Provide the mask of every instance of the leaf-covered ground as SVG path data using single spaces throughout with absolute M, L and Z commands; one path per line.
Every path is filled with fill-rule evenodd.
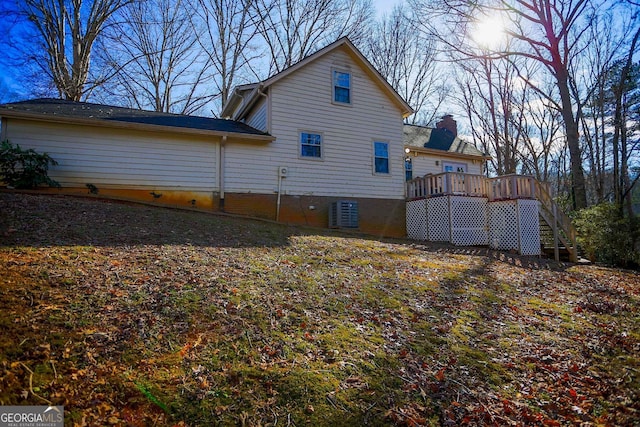
M 312 230 L 207 214 L 76 198 L 0 193 L 0 405 L 64 404 L 66 425 L 195 426 L 228 425 L 254 426 L 353 425 L 502 425 L 545 426 L 570 425 L 640 425 L 640 277 L 635 273 L 593 266 L 566 265 L 479 249 L 430 246 Z

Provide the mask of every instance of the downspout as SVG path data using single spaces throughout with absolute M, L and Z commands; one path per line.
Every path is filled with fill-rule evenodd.
M 7 129 L 8 121 L 6 118 L 2 117 L 1 119 L 0 117 L 0 141 L 4 141 L 7 140 Z
M 223 135 L 219 144 L 218 161 L 218 171 L 219 193 L 219 209 L 224 212 L 225 202 L 225 187 L 224 183 L 225 179 L 225 148 L 227 140 L 227 135 Z
M 278 187 L 277 191 L 278 195 L 277 194 L 276 216 L 276 221 L 279 222 L 280 211 L 281 205 L 282 181 L 287 176 L 288 172 L 288 168 L 285 166 L 279 166 L 278 169 Z
M 278 174 L 278 190 L 276 212 L 276 219 L 275 217 L 276 222 L 279 222 L 280 209 L 281 203 L 281 199 L 282 179 L 282 175 L 279 169 Z

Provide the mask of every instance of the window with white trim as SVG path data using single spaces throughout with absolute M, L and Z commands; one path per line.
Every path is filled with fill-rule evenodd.
M 465 163 L 451 162 L 442 162 L 443 167 L 443 171 L 446 172 L 466 173 L 467 171 L 467 164 Z
M 351 74 L 343 71 L 333 70 L 333 102 L 337 103 L 346 104 L 351 104 Z
M 308 158 L 322 158 L 322 135 L 313 133 L 301 132 L 300 135 L 300 156 Z
M 413 169 L 412 160 L 410 157 L 406 157 L 405 160 L 405 181 L 409 181 L 413 179 Z
M 374 147 L 374 172 L 377 174 L 389 174 L 389 156 L 388 143 L 384 142 L 379 142 L 377 141 L 373 143 Z

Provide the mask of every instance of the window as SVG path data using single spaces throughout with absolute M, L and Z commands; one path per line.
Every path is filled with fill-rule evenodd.
M 405 180 L 408 181 L 412 180 L 413 178 L 412 160 L 410 157 L 406 157 L 408 158 L 405 158 Z
M 388 143 L 382 142 L 374 142 L 374 169 L 375 173 L 385 174 L 389 174 L 389 162 Z
M 333 73 L 333 86 L 334 90 L 333 97 L 333 101 L 337 103 L 350 104 L 351 102 L 351 98 L 350 94 L 351 88 L 350 80 L 351 82 L 350 73 L 342 72 L 334 70 Z
M 464 163 L 447 162 L 443 162 L 443 171 L 446 172 L 466 173 L 467 171 L 467 165 Z
M 301 149 L 300 153 L 301 157 L 322 158 L 322 136 L 319 134 L 301 132 L 300 137 Z

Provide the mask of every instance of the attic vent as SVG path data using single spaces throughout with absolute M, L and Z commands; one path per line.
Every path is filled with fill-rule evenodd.
M 357 201 L 343 200 L 341 201 L 332 202 L 329 211 L 329 227 L 334 228 L 359 228 L 358 215 L 358 206 Z

